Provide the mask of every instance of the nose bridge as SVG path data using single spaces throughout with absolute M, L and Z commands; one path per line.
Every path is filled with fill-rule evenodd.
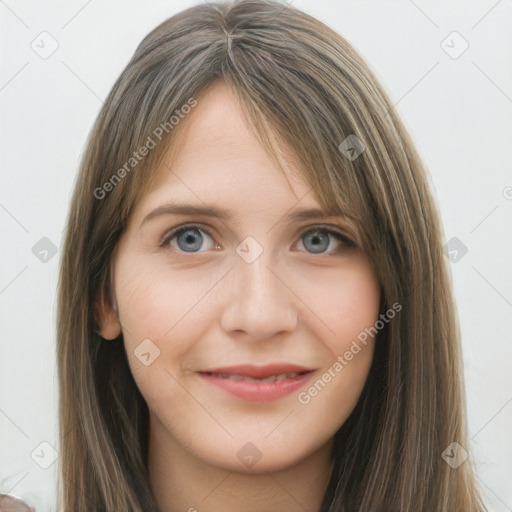
M 262 339 L 273 336 L 280 332 L 293 330 L 297 324 L 298 311 L 292 293 L 280 279 L 279 271 L 275 269 L 275 260 L 270 252 L 263 250 L 253 261 L 242 254 L 237 260 L 233 269 L 234 283 L 224 310 L 222 320 L 224 329 L 234 331 L 245 331 L 251 338 Z M 238 249 L 248 249 L 243 242 Z
M 271 258 L 264 251 L 257 259 L 250 263 L 243 261 L 238 263 L 237 268 L 237 273 L 239 281 L 241 285 L 240 290 L 242 294 L 239 298 L 239 300 L 247 299 L 248 303 L 257 300 L 256 308 L 254 302 L 251 309 L 262 309 L 266 300 L 271 301 L 278 302 L 280 298 L 275 295 L 283 295 L 283 290 L 279 288 L 275 272 L 271 272 L 272 264 Z

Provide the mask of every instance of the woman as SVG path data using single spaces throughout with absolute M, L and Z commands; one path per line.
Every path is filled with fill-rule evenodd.
M 127 511 L 178 510 L 477 512 L 483 509 L 468 453 L 458 325 L 442 243 L 440 218 L 427 183 L 426 170 L 388 97 L 362 59 L 343 37 L 299 10 L 273 1 L 250 0 L 230 3 L 204 4 L 185 10 L 161 24 L 143 40 L 107 98 L 90 135 L 72 200 L 60 274 L 58 326 L 61 476 L 61 510 Z

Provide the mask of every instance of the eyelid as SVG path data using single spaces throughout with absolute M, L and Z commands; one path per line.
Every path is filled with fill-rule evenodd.
M 198 228 L 209 236 L 213 238 L 209 231 L 204 226 L 199 223 L 195 223 L 191 222 L 192 223 L 186 223 L 175 227 L 165 232 L 160 241 L 160 246 L 162 247 L 169 242 L 171 238 L 182 230 Z
M 310 227 L 302 227 L 299 231 L 305 234 L 317 230 L 323 230 L 337 234 L 340 236 L 348 243 L 355 246 L 357 244 L 353 236 L 347 234 L 340 226 L 329 224 L 315 224 Z
M 297 230 L 298 234 L 302 233 L 304 235 L 316 230 L 323 230 L 337 235 L 341 238 L 341 242 L 350 247 L 355 247 L 357 244 L 352 236 L 347 235 L 340 226 L 329 224 L 315 224 L 301 227 Z M 198 228 L 213 239 L 213 238 L 208 229 L 204 227 L 201 223 L 196 223 L 192 222 L 179 225 L 167 231 L 162 237 L 159 245 L 162 247 L 167 244 L 178 233 L 184 230 Z

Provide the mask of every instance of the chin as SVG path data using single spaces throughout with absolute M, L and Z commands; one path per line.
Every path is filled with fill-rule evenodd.
M 306 460 L 319 447 L 311 446 L 310 450 L 304 450 L 304 444 L 285 445 L 266 442 L 264 439 L 252 441 L 245 440 L 241 441 L 230 440 L 229 445 L 224 449 L 220 445 L 216 445 L 217 450 L 208 450 L 208 463 L 227 471 L 255 475 L 287 470 Z M 235 446 L 239 446 L 232 456 L 227 457 L 227 455 L 232 453 Z M 201 459 L 204 454 L 196 453 Z

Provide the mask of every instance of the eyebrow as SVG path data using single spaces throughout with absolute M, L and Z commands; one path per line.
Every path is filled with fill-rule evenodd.
M 235 216 L 234 212 L 218 207 L 210 206 L 212 207 L 184 204 L 170 203 L 161 206 L 153 210 L 145 216 L 140 225 L 139 228 L 152 219 L 164 215 L 191 215 L 215 217 L 221 220 L 226 221 Z M 314 219 L 323 219 L 331 217 L 346 217 L 341 213 L 337 213 L 331 214 L 319 208 L 307 208 L 303 209 L 295 209 L 288 212 L 282 219 L 289 222 L 299 222 Z

